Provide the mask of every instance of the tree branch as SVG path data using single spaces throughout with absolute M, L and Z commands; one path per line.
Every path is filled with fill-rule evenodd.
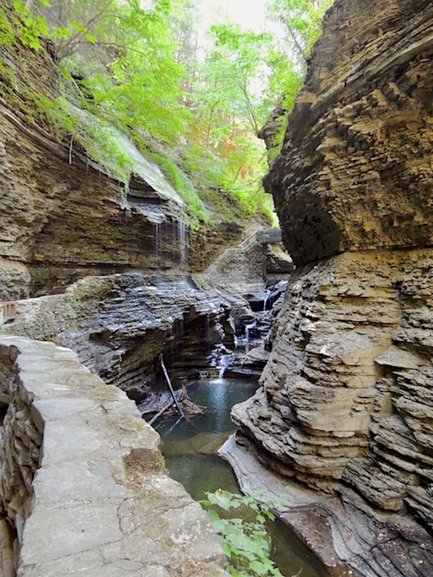
M 73 36 L 66 42 L 62 45 L 63 44 L 59 44 L 58 55 L 59 60 L 71 55 L 71 54 L 76 46 L 81 43 L 82 39 L 90 32 L 93 27 L 103 15 L 113 2 L 113 0 L 108 0 L 103 6 L 87 23 L 84 31 Z
M 299 54 L 306 64 L 308 63 L 307 57 L 298 39 L 297 38 L 295 33 L 290 23 L 285 17 L 281 15 L 280 20 L 286 27 L 295 45 L 295 47 Z

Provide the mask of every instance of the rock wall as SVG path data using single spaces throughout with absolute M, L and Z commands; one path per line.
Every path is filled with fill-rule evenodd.
M 140 199 L 128 197 L 123 186 L 103 173 L 75 146 L 71 151 L 69 138 L 38 112 L 37 98 L 42 96 L 56 97 L 58 80 L 54 65 L 48 54 L 41 50 L 37 55 L 17 44 L 12 55 L 4 45 L 0 52 L 0 61 L 8 67 L 10 77 L 2 77 L 0 97 L 0 168 L 2 193 L 0 219 L 0 300 L 11 300 L 39 294 L 59 292 L 76 279 L 88 275 L 142 268 L 154 268 L 179 265 L 181 258 L 178 246 L 180 223 L 185 217 L 181 201 L 176 202 L 154 192 L 147 195 L 142 190 Z
M 432 44 L 433 5 L 426 1 L 382 3 L 338 0 L 325 18 L 324 35 L 315 47 L 307 79 L 290 119 L 282 152 L 265 181 L 276 202 L 286 247 L 298 266 L 290 281 L 285 304 L 274 332 L 273 350 L 255 397 L 232 411 L 238 427 L 238 445 L 226 451 L 239 472 L 245 448 L 286 482 L 279 488 L 287 495 L 303 494 L 287 508 L 297 511 L 291 522 L 338 576 L 350 570 L 369 577 L 433 574 L 431 550 L 433 543 L 432 398 L 428 388 L 432 378 L 433 336 L 433 291 L 432 116 L 433 88 Z M 307 508 L 316 515 L 301 514 Z
M 197 377 L 197 371 L 208 368 L 207 358 L 215 345 L 226 339 L 233 339 L 233 330 L 228 323 L 231 304 L 215 291 L 197 289 L 192 283 L 171 274 L 159 274 L 130 273 L 98 277 L 87 277 L 70 286 L 64 294 L 23 300 L 16 303 L 16 320 L 0 327 L 0 333 L 25 336 L 40 340 L 51 340 L 73 349 L 86 367 L 103 378 L 106 383 L 118 386 L 134 399 L 144 401 L 147 395 L 156 389 L 156 381 L 160 370 L 159 355 L 163 353 L 169 373 L 175 377 L 178 369 L 186 376 Z
M 297 265 L 348 250 L 427 246 L 433 244 L 433 202 L 431 193 L 433 177 L 431 171 L 433 134 L 431 127 L 433 92 L 431 80 L 433 76 L 433 49 L 431 28 L 433 8 L 429 0 L 395 0 L 382 4 L 374 1 L 338 0 L 325 18 L 323 37 L 316 45 L 305 84 L 291 115 L 282 153 L 273 166 L 266 180 L 267 190 L 273 194 L 279 215 L 285 243 Z
M 143 165 L 147 178 L 135 174 L 129 183 L 121 183 L 107 175 L 86 156 L 80 146 L 42 113 L 39 101 L 44 98 L 54 99 L 59 93 L 57 70 L 48 53 L 42 49 L 36 53 L 16 42 L 12 47 L 0 45 L 0 184 L 2 193 L 0 203 L 0 300 L 9 301 L 28 297 L 62 292 L 69 284 L 84 276 L 117 273 L 134 270 L 177 269 L 203 270 L 227 246 L 239 241 L 243 234 L 243 226 L 232 223 L 214 223 L 192 233 L 190 243 L 185 225 L 187 218 L 186 207 L 158 168 L 137 151 L 130 142 L 126 144 Z
M 81 365 L 72 351 L 51 344 L 14 337 L 1 337 L 0 342 L 0 386 L 2 393 L 11 398 L 1 431 L 0 454 L 0 573 L 6 577 L 59 577 L 66 574 L 93 577 L 124 577 L 128 575 L 168 577 L 181 576 L 222 577 L 227 574 L 220 567 L 224 556 L 200 506 L 192 501 L 181 485 L 168 478 L 158 446 L 159 435 L 141 419 L 135 407 L 118 388 L 106 385 Z

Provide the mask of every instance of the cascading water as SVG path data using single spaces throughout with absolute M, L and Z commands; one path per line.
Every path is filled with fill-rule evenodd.
M 255 320 L 254 322 L 250 323 L 245 326 L 245 353 L 249 353 L 250 339 L 250 330 L 256 328 L 257 324 Z
M 233 355 L 229 354 L 230 355 L 223 355 L 221 358 L 219 369 L 218 378 L 220 379 L 224 378 L 224 374 L 226 370 L 229 366 Z
M 186 224 L 180 220 L 178 223 L 178 231 L 179 255 L 179 263 L 183 269 L 188 264 L 187 246 L 187 231 Z
M 155 225 L 155 267 L 159 269 L 160 261 L 160 224 L 158 221 Z
M 268 302 L 271 295 L 271 293 L 270 289 L 267 289 L 266 292 L 265 297 L 263 303 L 263 312 L 267 312 L 266 311 L 268 307 Z

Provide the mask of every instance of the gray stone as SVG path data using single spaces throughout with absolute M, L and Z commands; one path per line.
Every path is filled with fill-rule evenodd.
M 16 528 L 20 541 L 18 577 L 45 577 L 80 576 L 123 577 L 127 575 L 171 577 L 222 577 L 227 574 L 221 569 L 225 557 L 201 507 L 191 499 L 182 486 L 167 476 L 158 448 L 159 436 L 140 416 L 133 404 L 120 389 L 106 385 L 97 377 L 81 366 L 75 353 L 51 343 L 43 343 L 17 337 L 1 337 L 0 342 L 0 359 L 6 359 L 5 351 L 16 349 L 18 354 L 8 382 L 14 393 L 4 422 L 0 455 L 0 504 L 11 526 Z M 4 577 L 14 577 L 12 543 L 5 522 L 0 519 L 0 568 Z

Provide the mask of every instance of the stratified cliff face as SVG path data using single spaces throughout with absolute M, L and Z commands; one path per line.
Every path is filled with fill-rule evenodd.
M 60 91 L 57 71 L 49 55 L 44 50 L 34 53 L 17 42 L 13 47 L 0 46 L 0 100 L 0 301 L 61 292 L 71 283 L 86 276 L 129 271 L 175 268 L 186 270 L 188 263 L 188 237 L 185 225 L 187 218 L 185 205 L 156 165 L 141 155 L 132 143 L 126 141 L 132 155 L 137 158 L 142 170 L 125 185 L 103 173 L 83 152 L 77 143 L 47 119 L 38 107 L 38 99 L 57 96 Z M 203 270 L 226 246 L 240 241 L 243 231 L 242 225 L 223 223 L 195 232 L 189 255 L 192 270 Z
M 401 511 L 410 497 L 410 505 L 420 512 L 420 497 L 428 488 L 428 479 L 433 476 L 433 462 L 430 449 L 433 445 L 433 433 L 430 429 L 431 398 L 428 389 L 433 374 L 431 360 L 433 353 L 431 304 L 433 280 L 432 250 L 420 249 L 400 252 L 347 253 L 294 273 L 280 318 L 271 358 L 262 375 L 262 388 L 250 402 L 235 409 L 234 415 L 243 432 L 260 444 L 273 468 L 310 486 L 329 492 L 339 487 L 341 479 L 352 485 L 374 504 L 385 510 Z
M 153 212 L 147 208 L 137 208 L 128 202 L 120 185 L 75 157 L 72 164 L 68 163 L 67 151 L 62 146 L 43 139 L 38 130 L 25 127 L 4 107 L 0 107 L 0 113 L 3 119 L 0 128 L 0 164 L 2 187 L 0 222 L 0 300 L 15 299 L 30 295 L 57 292 L 74 280 L 86 275 L 135 268 L 157 268 L 158 264 L 180 262 L 181 256 L 176 245 L 179 235 L 179 222 L 182 218 L 180 207 L 168 202 L 162 211 L 158 205 Z M 159 254 L 155 243 L 157 227 L 165 235 L 159 242 L 162 248 Z
M 433 203 L 432 190 L 433 132 L 431 127 L 433 100 L 433 35 L 432 31 L 433 7 L 428 0 L 392 0 L 388 2 L 338 0 L 327 16 L 325 22 L 325 33 L 315 48 L 309 73 L 290 120 L 283 151 L 267 178 L 267 188 L 274 196 L 281 222 L 285 241 L 295 262 L 299 264 L 348 250 L 415 247 L 433 244 Z
M 275 335 L 272 354 L 254 398 L 233 410 L 239 444 L 249 446 L 266 466 L 312 490 L 308 503 L 316 502 L 319 515 L 331 519 L 332 533 L 329 539 L 338 557 L 364 576 L 431 575 L 433 558 L 424 551 L 432 548 L 433 518 L 433 399 L 430 386 L 433 378 L 433 124 L 433 4 L 403 0 L 384 3 L 370 1 L 338 0 L 327 16 L 323 37 L 316 46 L 307 80 L 291 117 L 282 153 L 267 178 L 267 187 L 276 200 L 285 243 L 299 268 L 293 274 Z M 325 507 L 319 501 L 337 497 L 340 503 Z M 348 503 L 353 503 L 357 503 L 348 519 Z M 310 541 L 318 551 L 317 538 Z

